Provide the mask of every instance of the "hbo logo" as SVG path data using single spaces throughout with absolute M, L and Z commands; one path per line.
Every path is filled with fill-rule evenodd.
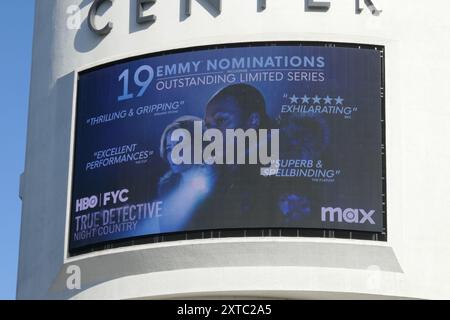
M 82 199 L 78 199 L 76 202 L 76 212 L 79 212 L 94 208 L 99 204 L 99 200 L 97 196 L 93 196 L 91 197 L 87 197 Z

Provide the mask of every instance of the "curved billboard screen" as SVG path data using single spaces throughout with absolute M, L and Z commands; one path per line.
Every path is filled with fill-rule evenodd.
M 189 51 L 169 52 L 130 59 L 84 71 L 78 74 L 74 160 L 72 183 L 69 250 L 74 250 L 112 241 L 151 235 L 200 230 L 265 228 L 309 228 L 382 232 L 384 227 L 383 202 L 382 111 L 382 56 L 379 50 L 368 48 L 289 44 L 254 45 L 200 48 Z

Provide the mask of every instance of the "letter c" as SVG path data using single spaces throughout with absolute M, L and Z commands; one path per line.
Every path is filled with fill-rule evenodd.
M 121 192 L 119 194 L 119 201 L 122 203 L 124 203 L 128 201 L 130 199 L 127 196 L 127 195 L 129 192 L 129 190 L 127 189 L 123 189 L 125 190 L 121 190 Z
M 97 13 L 98 9 L 106 2 L 110 2 L 112 6 L 113 0 L 95 0 L 92 5 L 89 12 L 88 21 L 88 25 L 91 31 L 100 36 L 104 36 L 108 35 L 111 31 L 113 27 L 113 23 L 112 22 L 108 22 L 106 26 L 101 29 L 96 28 L 95 24 L 95 20 Z

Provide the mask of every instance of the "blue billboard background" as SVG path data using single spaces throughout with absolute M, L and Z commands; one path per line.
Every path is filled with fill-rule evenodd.
M 198 50 L 135 59 L 86 71 L 79 75 L 70 228 L 70 250 L 87 247 L 95 244 L 141 236 L 186 231 L 238 228 L 315 228 L 383 232 L 382 191 L 381 60 L 379 51 L 369 49 L 279 45 Z M 246 128 L 252 120 L 256 129 L 278 129 L 280 133 L 280 159 L 270 167 L 257 165 L 174 165 L 167 156 L 171 149 L 168 137 L 174 128 L 183 128 L 191 132 L 193 121 L 204 121 L 204 128 Z

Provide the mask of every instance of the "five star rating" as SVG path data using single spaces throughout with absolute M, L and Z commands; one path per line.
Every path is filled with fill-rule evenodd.
M 339 96 L 335 98 L 333 98 L 327 95 L 326 97 L 320 97 L 317 95 L 313 97 L 308 97 L 306 94 L 302 97 L 297 97 L 295 94 L 290 97 L 287 98 L 290 100 L 291 104 L 298 104 L 300 100 L 302 104 L 310 104 L 312 100 L 312 104 L 320 104 L 323 102 L 324 105 L 333 105 L 333 101 L 336 106 L 340 105 L 342 106 L 344 102 L 344 99 Z
M 300 97 L 295 94 L 284 94 L 283 97 L 289 103 L 281 105 L 281 114 L 292 114 L 299 113 L 337 115 L 342 116 L 346 119 L 352 119 L 353 114 L 358 111 L 358 107 L 345 105 L 344 104 L 345 99 L 340 96 L 334 97 L 329 95 L 325 96 L 313 95 L 309 96 L 305 94 L 304 96 Z

